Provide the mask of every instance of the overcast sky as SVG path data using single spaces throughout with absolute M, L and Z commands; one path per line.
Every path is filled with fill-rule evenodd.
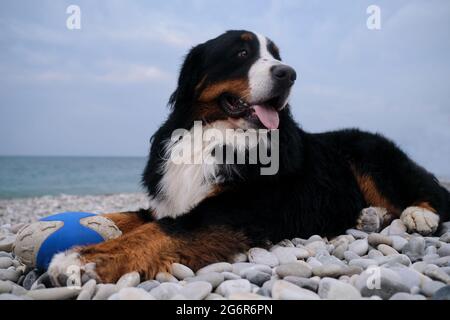
M 294 115 L 304 129 L 315 132 L 352 126 L 385 134 L 394 140 L 418 162 L 439 175 L 450 176 L 450 0 L 342 1 L 303 1 L 295 0 L 253 1 L 191 0 L 169 1 L 73 0 L 69 1 L 35 0 L 2 0 L 0 6 L 0 155 L 105 155 L 138 156 L 147 154 L 149 138 L 167 114 L 166 101 L 174 89 L 178 70 L 183 56 L 191 46 L 216 36 L 228 29 L 247 29 L 265 34 L 277 42 L 285 61 L 295 67 L 299 75 L 291 101 Z M 66 9 L 71 3 L 81 7 L 81 30 L 67 30 L 66 25 Z M 368 30 L 366 8 L 374 3 L 381 8 L 381 30 Z

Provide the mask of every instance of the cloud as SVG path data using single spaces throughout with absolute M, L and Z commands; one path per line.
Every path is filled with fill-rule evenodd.
M 170 81 L 174 78 L 170 73 L 166 72 L 155 66 L 139 65 L 116 65 L 112 70 L 100 75 L 95 75 L 94 79 L 99 82 L 103 82 L 119 84 L 136 83 L 144 82 L 165 81 Z

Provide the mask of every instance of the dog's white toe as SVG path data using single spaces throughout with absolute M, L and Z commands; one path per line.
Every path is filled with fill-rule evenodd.
M 422 235 L 428 235 L 432 234 L 437 230 L 439 223 L 439 217 L 436 213 L 421 207 L 417 207 L 413 206 L 405 209 L 402 214 L 400 218 L 407 228 L 409 232 L 416 232 Z
M 86 268 L 83 264 L 80 259 L 79 253 L 75 251 L 68 251 L 56 254 L 52 259 L 47 272 L 53 285 L 58 286 L 73 286 L 78 287 L 82 285 L 81 279 L 82 271 Z

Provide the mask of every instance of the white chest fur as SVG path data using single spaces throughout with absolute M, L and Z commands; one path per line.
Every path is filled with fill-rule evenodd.
M 214 191 L 214 187 L 224 179 L 219 176 L 219 164 L 211 152 L 215 145 L 204 141 L 200 137 L 200 141 L 194 141 L 199 138 L 195 126 L 189 131 L 185 131 L 184 134 L 179 134 L 179 140 L 174 136 L 166 142 L 165 153 L 165 163 L 162 169 L 162 178 L 158 186 L 158 192 L 150 201 L 150 205 L 155 211 L 156 218 L 171 217 L 175 218 L 186 213 L 207 197 Z M 202 133 L 204 135 L 204 129 L 213 128 L 219 130 L 226 130 L 229 126 L 226 121 L 218 121 L 207 126 L 201 127 Z M 189 156 L 185 155 L 185 150 L 190 150 Z M 181 154 L 183 159 L 180 161 Z

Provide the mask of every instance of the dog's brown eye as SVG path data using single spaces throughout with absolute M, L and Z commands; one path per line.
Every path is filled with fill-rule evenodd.
M 238 53 L 238 57 L 240 58 L 244 58 L 248 56 L 248 51 L 244 49 L 244 50 L 239 51 Z

